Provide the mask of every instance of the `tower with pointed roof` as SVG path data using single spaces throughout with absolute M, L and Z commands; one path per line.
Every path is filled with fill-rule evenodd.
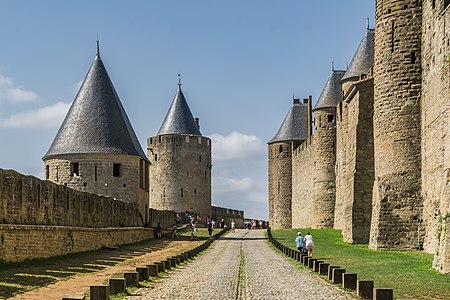
M 375 33 L 373 29 L 367 28 L 350 64 L 341 81 L 343 92 L 343 100 L 337 105 L 336 122 L 336 190 L 335 221 L 334 227 L 342 230 L 344 241 L 352 243 L 368 243 L 369 239 L 372 207 L 372 192 L 374 176 L 373 129 L 373 103 L 374 91 L 372 70 L 374 62 L 374 41 Z
M 150 163 L 150 207 L 159 210 L 172 210 L 178 212 L 186 212 L 198 215 L 204 220 L 211 215 L 211 170 L 212 166 L 211 147 L 211 140 L 200 133 L 199 118 L 194 118 L 189 107 L 179 83 L 177 92 L 166 116 L 157 135 L 147 139 L 148 156 Z
M 269 223 L 271 227 L 275 229 L 282 228 L 291 228 L 292 224 L 292 151 L 299 145 L 308 138 L 310 134 L 311 122 L 310 116 L 311 112 L 311 97 L 301 103 L 299 99 L 293 99 L 293 104 L 276 134 L 268 143 L 268 152 L 269 156 L 268 173 L 269 209 Z
M 147 220 L 148 198 L 148 160 L 140 145 L 116 91 L 101 59 L 97 41 L 97 52 L 94 60 L 50 148 L 43 158 L 45 165 L 45 175 L 48 180 L 82 191 L 99 194 L 126 201 L 136 203 L 141 214 L 141 223 L 144 224 Z
M 314 188 L 312 196 L 314 214 L 312 215 L 311 226 L 319 228 L 332 228 L 334 224 L 334 216 L 336 189 L 335 184 L 336 137 L 336 105 L 342 100 L 342 91 L 340 81 L 344 75 L 345 71 L 333 69 L 329 78 L 313 110 L 314 116 L 314 159 L 315 163 L 314 172 Z

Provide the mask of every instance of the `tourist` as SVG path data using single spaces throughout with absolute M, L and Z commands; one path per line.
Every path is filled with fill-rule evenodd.
M 233 234 L 235 231 L 235 229 L 236 225 L 233 219 L 231 222 L 231 227 Z
M 212 222 L 212 227 L 214 230 L 215 226 L 215 220 L 212 220 L 211 224 Z
M 211 221 L 208 221 L 207 224 L 207 229 L 210 237 L 211 235 L 212 237 L 212 232 L 213 230 Z
M 303 247 L 303 243 L 304 239 L 302 236 L 301 232 L 298 232 L 297 236 L 295 240 L 298 251 L 302 252 Z
M 313 239 L 310 232 L 308 232 L 306 236 L 305 234 L 304 241 L 305 239 L 305 245 L 308 252 L 308 256 L 311 257 L 313 256 L 313 248 L 314 246 Z
M 173 224 L 172 229 L 172 239 L 177 238 L 178 238 L 177 231 L 177 224 Z
M 263 229 L 263 224 L 261 219 L 259 222 L 259 228 L 262 229 Z
M 162 227 L 160 222 L 158 222 L 156 226 L 156 235 L 158 239 L 161 239 L 162 237 Z
M 224 219 L 221 219 L 220 226 L 221 230 L 223 230 L 225 226 L 225 224 Z
M 194 220 L 191 220 L 191 224 L 190 222 L 191 228 L 191 241 L 194 237 L 196 229 L 195 228 L 195 224 Z
M 181 219 L 179 214 L 177 213 L 176 215 L 175 222 L 177 225 L 177 227 L 180 223 L 180 219 Z

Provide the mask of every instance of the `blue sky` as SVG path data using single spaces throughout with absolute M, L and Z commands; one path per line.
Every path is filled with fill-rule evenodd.
M 0 0 L 0 168 L 17 170 L 21 173 L 42 176 L 44 167 L 41 159 L 49 147 L 95 55 L 95 42 L 98 33 L 102 58 L 142 145 L 146 150 L 146 139 L 157 133 L 177 89 L 177 74 L 181 72 L 184 93 L 194 115 L 200 117 L 201 133 L 213 138 L 213 204 L 245 210 L 247 217 L 267 218 L 267 142 L 276 132 L 291 105 L 293 92 L 298 99 L 312 95 L 316 101 L 331 71 L 331 61 L 335 62 L 335 69 L 343 69 L 351 59 L 365 31 L 367 16 L 373 28 L 374 1 L 351 0 L 277 1 L 260 0 L 124 1 L 48 1 Z

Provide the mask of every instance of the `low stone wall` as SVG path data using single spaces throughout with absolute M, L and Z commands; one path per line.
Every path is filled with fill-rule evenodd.
M 134 227 L 124 228 L 91 228 L 52 226 L 14 225 L 0 225 L 0 261 L 13 262 L 18 262 L 26 260 L 44 258 L 100 249 L 102 247 L 114 246 L 138 242 L 153 237 L 153 230 L 145 228 Z

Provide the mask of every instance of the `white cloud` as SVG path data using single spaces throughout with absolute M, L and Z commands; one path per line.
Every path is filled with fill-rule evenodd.
M 211 134 L 210 137 L 213 142 L 213 159 L 218 161 L 225 160 L 236 160 L 245 159 L 251 157 L 259 156 L 265 153 L 265 147 L 260 138 L 254 135 L 248 135 L 244 134 L 234 131 L 227 135 L 215 134 Z
M 37 94 L 20 86 L 15 85 L 14 80 L 11 78 L 0 74 L 0 101 L 19 102 L 26 102 L 35 101 L 37 98 Z
M 219 193 L 242 192 L 246 192 L 250 191 L 253 187 L 254 183 L 253 179 L 249 178 L 248 177 L 239 179 L 233 178 L 229 178 L 217 176 L 213 178 L 214 182 L 214 192 Z
M 59 126 L 62 122 L 70 107 L 71 103 L 58 102 L 52 105 L 34 110 L 26 112 L 18 113 L 10 116 L 6 118 L 0 118 L 0 127 L 5 128 L 51 128 Z

